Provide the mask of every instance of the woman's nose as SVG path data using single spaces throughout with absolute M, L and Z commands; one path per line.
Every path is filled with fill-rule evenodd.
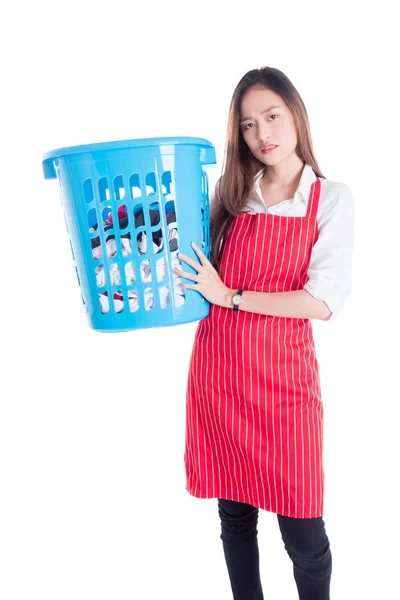
M 260 134 L 259 137 L 259 142 L 261 143 L 268 144 L 271 138 L 270 134 Z
M 271 139 L 271 135 L 269 131 L 264 127 L 260 127 L 258 131 L 258 138 L 260 142 L 262 142 L 269 143 L 267 142 Z

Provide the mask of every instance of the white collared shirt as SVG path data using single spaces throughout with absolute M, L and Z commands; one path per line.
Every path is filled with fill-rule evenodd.
M 319 178 L 321 182 L 321 190 L 317 218 L 319 234 L 318 238 L 312 249 L 310 259 L 308 271 L 309 280 L 304 287 L 313 297 L 326 303 L 331 312 L 330 321 L 336 317 L 343 306 L 345 298 L 349 295 L 352 289 L 352 263 L 354 232 L 354 201 L 352 191 L 346 184 L 323 178 Z M 310 165 L 305 164 L 297 189 L 293 197 L 267 208 L 262 197 L 259 182 L 262 175 L 262 170 L 254 177 L 254 189 L 243 212 L 258 213 L 265 213 L 290 216 L 306 216 L 307 206 L 311 185 L 317 178 Z M 214 196 L 214 191 L 209 198 L 211 204 Z

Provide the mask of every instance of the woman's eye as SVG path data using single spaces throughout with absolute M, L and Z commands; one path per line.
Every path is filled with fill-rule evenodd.
M 249 123 L 244 126 L 244 130 L 247 130 L 249 125 L 251 125 L 254 123 Z M 271 114 L 273 115 L 270 115 L 270 117 L 276 117 L 279 115 L 275 114 Z M 272 119 L 275 120 L 277 119 Z

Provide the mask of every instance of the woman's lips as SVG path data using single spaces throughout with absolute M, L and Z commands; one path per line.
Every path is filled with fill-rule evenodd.
M 279 146 L 274 146 L 274 147 L 267 149 L 261 150 L 263 151 L 261 152 L 266 154 L 271 152 L 277 148 Z

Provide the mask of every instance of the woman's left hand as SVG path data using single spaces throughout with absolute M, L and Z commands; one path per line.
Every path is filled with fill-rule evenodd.
M 178 254 L 178 258 L 190 265 L 199 273 L 196 274 L 187 272 L 177 268 L 172 270 L 179 275 L 197 282 L 196 284 L 179 284 L 185 288 L 194 289 L 199 292 L 210 302 L 219 306 L 227 307 L 231 306 L 230 298 L 232 297 L 233 293 L 221 280 L 216 270 L 203 252 L 196 244 L 192 243 L 193 248 L 199 257 L 201 264 L 183 254 Z

